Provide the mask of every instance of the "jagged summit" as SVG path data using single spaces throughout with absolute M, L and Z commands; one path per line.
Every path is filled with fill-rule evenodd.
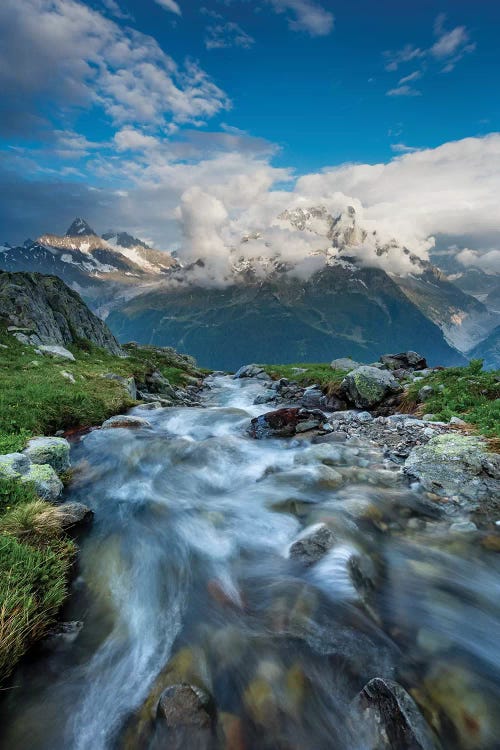
M 65 236 L 70 237 L 92 236 L 96 236 L 96 232 L 92 229 L 86 221 L 79 217 L 77 217 L 72 223 L 66 232 Z
M 141 247 L 145 249 L 151 249 L 149 245 L 141 240 L 131 235 L 127 232 L 119 232 L 110 230 L 102 235 L 103 239 L 113 245 L 123 248 L 128 248 Z

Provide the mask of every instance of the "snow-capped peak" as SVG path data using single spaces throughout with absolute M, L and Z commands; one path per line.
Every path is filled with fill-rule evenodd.
M 66 237 L 93 236 L 97 235 L 93 229 L 92 229 L 86 221 L 77 216 L 68 229 L 66 233 Z

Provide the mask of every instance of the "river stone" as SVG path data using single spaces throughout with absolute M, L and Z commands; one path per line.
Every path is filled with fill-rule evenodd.
M 411 351 L 395 354 L 388 354 L 380 356 L 380 362 L 391 370 L 425 370 L 427 367 L 427 363 L 425 358 L 416 352 Z
M 63 484 L 52 467 L 47 464 L 30 464 L 29 469 L 26 473 L 21 476 L 20 481 L 23 483 L 28 483 L 33 485 L 34 490 L 39 497 L 50 502 L 54 502 L 58 501 L 62 494 L 64 488 Z
M 334 359 L 330 364 L 330 367 L 334 370 L 343 370 L 352 371 L 352 370 L 362 366 L 362 363 L 359 363 L 347 357 Z
M 356 407 L 365 409 L 378 405 L 387 397 L 402 391 L 402 387 L 389 371 L 382 370 L 369 366 L 362 366 L 347 374 L 341 384 L 341 391 L 354 403 Z
M 271 381 L 271 377 L 265 372 L 264 368 L 254 364 L 242 366 L 233 376 L 233 379 L 248 378 L 252 378 L 256 379 L 261 380 Z
M 108 380 L 114 381 L 121 385 L 126 392 L 127 392 L 131 399 L 135 401 L 137 398 L 137 389 L 135 379 L 132 377 L 125 377 L 115 373 L 106 373 L 103 377 Z
M 49 464 L 57 473 L 61 473 L 70 468 L 70 445 L 68 441 L 61 437 L 35 437 L 29 441 L 27 446 L 23 452 L 30 460 L 34 464 Z
M 177 396 L 176 391 L 167 378 L 165 378 L 159 370 L 154 370 L 153 372 L 146 375 L 145 378 L 145 386 L 144 390 L 148 393 L 152 394 L 156 394 L 170 399 L 175 400 Z
M 442 496 L 457 496 L 461 499 L 472 501 L 491 496 L 499 498 L 500 494 L 500 458 L 496 455 L 487 452 L 485 442 L 479 437 L 464 435 L 455 431 L 432 437 L 427 444 L 414 447 L 405 462 L 404 471 L 409 477 L 419 480 L 426 490 Z
M 47 356 L 74 361 L 76 361 L 74 356 L 69 350 L 62 346 L 56 345 L 38 345 L 38 351 Z
M 307 408 L 321 408 L 323 401 L 324 396 L 323 392 L 319 386 L 311 386 L 306 388 L 302 397 L 301 401 L 301 405 Z
M 256 439 L 261 439 L 267 437 L 282 437 L 291 436 L 299 432 L 315 429 L 323 425 L 327 420 L 326 416 L 319 410 L 312 410 L 296 408 L 284 408 L 269 412 L 252 419 L 248 432 L 250 436 Z
M 197 686 L 184 683 L 169 686 L 161 695 L 158 704 L 157 714 L 158 718 L 166 723 L 168 727 L 173 729 L 185 727 L 190 727 L 202 729 L 212 729 L 216 719 L 216 713 L 212 698 L 207 692 Z
M 31 463 L 28 457 L 21 453 L 12 453 L 8 454 L 0 455 L 0 477 L 5 479 L 18 478 L 22 475 L 26 474 L 29 470 Z
M 308 566 L 321 559 L 332 546 L 335 542 L 335 536 L 325 523 L 319 523 L 305 529 L 295 541 L 291 545 L 289 549 L 288 555 L 291 559 L 295 559 Z
M 57 507 L 56 512 L 57 517 L 60 521 L 61 525 L 64 530 L 77 526 L 90 524 L 94 516 L 94 512 L 84 504 L 76 502 L 67 502 Z
M 117 415 L 106 420 L 102 425 L 102 429 L 127 428 L 135 428 L 133 429 L 147 428 L 151 428 L 151 423 L 147 420 L 143 418 L 129 415 Z
M 259 405 L 271 402 L 276 398 L 276 390 L 269 388 L 264 390 L 261 394 L 256 397 L 254 401 L 254 405 Z
M 369 681 L 353 702 L 351 709 L 351 722 L 362 729 L 363 736 L 363 746 L 375 750 L 437 750 L 437 745 L 430 729 L 410 695 L 398 683 L 377 677 Z

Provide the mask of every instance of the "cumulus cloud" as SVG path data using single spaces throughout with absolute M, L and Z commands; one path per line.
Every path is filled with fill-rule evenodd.
M 172 12 L 180 17 L 182 15 L 180 7 L 176 0 L 154 0 L 158 5 L 162 7 L 166 10 Z
M 326 10 L 320 5 L 312 0 L 267 0 L 277 13 L 284 13 L 288 15 L 289 19 L 288 24 L 290 29 L 294 31 L 303 31 L 313 36 L 327 36 L 333 31 L 334 25 L 334 17 L 332 13 Z
M 492 249 L 482 254 L 475 250 L 465 248 L 456 255 L 458 262 L 465 267 L 474 267 L 479 268 L 487 273 L 491 273 L 500 274 L 500 249 Z
M 0 5 L 0 84 L 2 91 L 2 105 L 17 121 L 33 117 L 47 99 L 60 111 L 67 113 L 71 107 L 100 107 L 112 121 L 119 124 L 138 123 L 168 128 L 172 123 L 199 122 L 228 107 L 230 102 L 225 95 L 196 64 L 189 62 L 181 67 L 163 51 L 153 38 L 129 28 L 122 27 L 96 10 L 77 0 L 25 0 L 21 14 L 17 0 L 4 0 Z M 29 54 L 19 55 L 19 49 L 29 50 Z

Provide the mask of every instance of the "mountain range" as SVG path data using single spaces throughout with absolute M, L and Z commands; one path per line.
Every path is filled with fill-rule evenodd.
M 109 231 L 99 236 L 81 217 L 74 220 L 65 235 L 45 234 L 18 247 L 0 246 L 0 269 L 11 271 L 37 271 L 59 276 L 84 297 L 91 307 L 103 317 L 119 339 L 174 346 L 197 357 L 203 366 L 232 369 L 245 361 L 289 362 L 294 361 L 324 361 L 337 356 L 350 356 L 365 362 L 388 350 L 411 348 L 424 352 L 431 363 L 447 365 L 464 363 L 464 355 L 487 346 L 487 363 L 497 367 L 498 348 L 489 339 L 498 337 L 499 311 L 486 301 L 498 294 L 498 280 L 487 274 L 484 287 L 470 268 L 468 274 L 476 294 L 467 293 L 432 263 L 423 260 L 395 241 L 385 242 L 361 226 L 352 206 L 335 216 L 322 206 L 285 210 L 276 219 L 281 247 L 273 231 L 248 234 L 230 248 L 228 268 L 223 279 L 211 277 L 210 259 L 202 258 L 185 265 L 167 252 L 158 251 L 128 233 Z M 305 242 L 304 258 L 283 251 L 283 240 Z M 358 250 L 369 246 L 374 261 L 369 261 Z

